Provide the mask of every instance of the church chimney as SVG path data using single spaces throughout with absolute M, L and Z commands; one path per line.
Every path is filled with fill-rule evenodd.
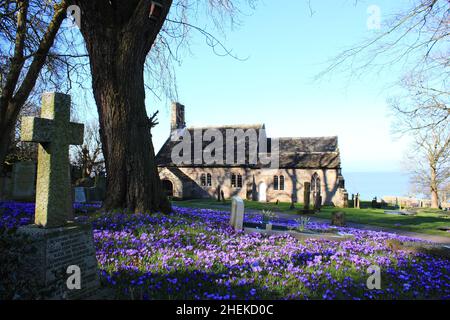
M 172 131 L 185 128 L 186 124 L 185 123 L 185 106 L 177 102 L 173 102 L 172 104 L 171 111 L 171 131 Z

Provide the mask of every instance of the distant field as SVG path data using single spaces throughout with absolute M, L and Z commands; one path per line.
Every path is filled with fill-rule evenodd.
M 440 227 L 450 227 L 450 214 L 439 210 L 427 209 L 420 210 L 417 215 L 413 216 L 390 215 L 384 213 L 385 209 L 372 209 L 366 208 L 362 209 L 346 208 L 323 207 L 321 212 L 312 216 L 329 220 L 333 211 L 341 211 L 345 212 L 347 221 L 350 222 L 375 226 L 402 230 L 429 234 L 450 237 L 450 233 L 436 229 Z M 264 203 L 249 201 L 245 201 L 245 205 L 246 209 L 255 210 L 268 210 L 296 215 L 301 215 L 296 211 L 302 208 L 302 204 L 296 204 L 296 209 L 290 210 L 290 203 L 280 203 L 277 205 L 274 203 Z M 173 201 L 173 205 L 194 208 L 204 208 L 230 210 L 231 205 L 231 201 L 219 202 L 215 200 L 195 200 Z

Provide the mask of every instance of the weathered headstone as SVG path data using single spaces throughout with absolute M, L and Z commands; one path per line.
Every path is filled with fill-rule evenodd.
M 5 200 L 11 200 L 12 186 L 12 178 L 9 176 L 0 176 L 0 201 Z
M 36 173 L 36 166 L 34 162 L 30 161 L 24 161 L 22 162 L 18 162 L 13 165 L 12 178 L 12 199 L 20 201 L 35 201 Z
M 24 258 L 24 269 L 34 269 L 33 275 L 41 285 L 49 290 L 48 298 L 57 299 L 76 299 L 91 296 L 97 289 L 99 285 L 97 270 L 97 263 L 91 225 L 79 225 L 67 222 L 72 210 L 72 188 L 71 190 L 68 150 L 70 144 L 81 144 L 83 140 L 83 125 L 70 122 L 70 96 L 58 93 L 44 93 L 42 100 L 41 118 L 24 117 L 22 121 L 21 137 L 23 141 L 38 142 L 38 170 L 36 192 L 36 205 L 35 224 L 21 227 L 18 232 L 29 237 L 36 248 L 35 252 Z
M 252 181 L 252 201 L 256 201 L 258 200 L 257 187 L 255 177 L 253 174 Z
M 341 212 L 332 212 L 332 217 L 331 225 L 338 226 L 345 226 L 345 213 Z
M 322 201 L 322 197 L 320 193 L 316 193 L 318 194 L 315 194 L 314 199 L 314 211 L 320 211 L 321 209 Z
M 65 225 L 72 209 L 69 152 L 69 145 L 74 144 L 82 144 L 84 125 L 70 122 L 70 96 L 57 93 L 43 93 L 42 103 L 41 118 L 29 117 L 23 117 L 22 121 L 21 136 L 22 141 L 33 142 L 39 143 L 38 152 L 38 167 L 36 193 L 36 202 L 35 223 L 40 226 L 49 227 L 56 227 Z
M 243 201 L 240 197 L 236 196 L 232 198 L 232 204 L 230 221 L 230 225 L 237 231 L 239 231 L 243 229 L 244 212 L 244 203 Z
M 310 204 L 310 182 L 305 182 L 304 185 L 304 195 L 303 199 L 304 205 L 304 209 L 305 211 L 309 210 Z
M 87 201 L 85 189 L 84 187 L 76 187 L 74 188 L 74 192 L 75 198 L 74 196 L 74 201 L 80 203 L 86 203 Z
M 347 191 L 343 191 L 343 208 L 348 208 L 349 206 L 348 193 Z
M 358 192 L 355 197 L 354 204 L 354 208 L 356 208 L 360 209 L 360 196 Z

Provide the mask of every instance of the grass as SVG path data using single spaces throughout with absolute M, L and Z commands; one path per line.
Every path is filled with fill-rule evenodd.
M 171 201 L 174 205 L 182 207 L 195 208 L 215 209 L 222 210 L 230 210 L 231 206 L 231 200 L 226 200 L 223 202 L 218 202 L 217 200 L 209 199 L 192 199 L 194 200 L 189 200 Z M 296 210 L 301 207 L 296 203 L 296 209 L 292 210 L 290 208 L 290 203 L 281 202 L 277 205 L 274 203 L 261 203 L 256 201 L 252 201 L 244 200 L 245 206 L 246 209 L 255 210 L 270 210 L 272 211 L 296 214 Z
M 443 231 L 437 229 L 440 227 L 446 227 L 450 226 L 450 215 L 445 215 L 433 210 L 429 210 L 419 211 L 417 215 L 413 216 L 406 216 L 385 214 L 383 209 L 361 209 L 347 208 L 343 209 L 331 208 L 324 208 L 319 214 L 315 215 L 320 218 L 331 219 L 332 211 L 343 211 L 346 215 L 346 220 L 350 222 L 375 226 L 402 230 L 435 235 L 450 237 L 450 233 Z
M 347 208 L 323 207 L 320 213 L 312 215 L 314 217 L 330 220 L 333 211 L 343 211 L 346 215 L 346 221 L 354 223 L 401 230 L 428 234 L 441 236 L 450 237 L 450 233 L 445 231 L 438 230 L 439 227 L 450 227 L 450 214 L 446 214 L 439 210 L 431 209 L 423 209 L 418 211 L 417 215 L 413 216 L 406 216 L 385 214 L 383 209 L 361 208 L 363 209 Z M 173 201 L 174 205 L 182 207 L 197 208 L 204 208 L 222 210 L 230 210 L 231 206 L 231 200 L 227 200 L 223 202 L 211 199 L 195 199 L 193 200 Z M 268 210 L 295 215 L 299 215 L 297 210 L 302 208 L 302 204 L 296 204 L 294 210 L 290 209 L 291 203 L 280 202 L 277 206 L 275 203 L 263 203 L 244 200 L 246 210 Z

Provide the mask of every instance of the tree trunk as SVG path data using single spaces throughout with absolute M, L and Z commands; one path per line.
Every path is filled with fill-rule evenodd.
M 14 51 L 14 55 L 10 58 L 11 62 L 4 86 L 1 90 L 0 99 L 0 166 L 2 165 L 7 155 L 11 141 L 11 135 L 14 134 L 14 128 L 21 110 L 29 96 L 45 63 L 49 51 L 53 44 L 58 31 L 65 16 L 67 5 L 66 1 L 62 0 L 60 3 L 54 6 L 54 15 L 48 25 L 45 33 L 40 41 L 31 63 L 28 67 L 20 84 L 20 75 L 24 70 L 24 45 L 27 34 L 27 15 L 29 3 L 25 1 L 21 1 L 20 9 L 18 15 L 18 25 L 16 35 Z
M 147 55 L 162 24 L 157 25 L 149 19 L 147 10 L 142 10 L 142 16 L 135 18 L 135 14 L 141 15 L 141 11 L 132 7 L 131 2 L 116 3 L 112 6 L 104 2 L 90 1 L 77 1 L 83 12 L 81 29 L 89 55 L 92 76 L 93 90 L 99 115 L 100 133 L 107 175 L 107 194 L 104 204 L 105 209 L 125 208 L 134 212 L 155 211 L 170 212 L 170 204 L 163 190 L 155 160 L 155 154 L 151 138 L 151 129 L 145 106 L 144 73 L 144 65 Z M 121 16 L 123 25 L 109 24 L 121 14 L 126 16 L 127 11 L 130 15 L 129 18 Z M 104 13 L 100 17 L 95 13 L 100 10 Z M 140 22 L 143 27 L 135 29 Z M 146 5 L 142 0 L 138 5 Z M 120 8 L 114 5 L 125 7 Z
M 8 154 L 9 150 L 12 140 L 12 138 L 15 133 L 14 128 L 15 130 L 15 125 L 20 111 L 20 107 L 17 107 L 15 104 L 2 102 L 0 105 L 0 110 L 2 110 L 0 118 L 0 167 L 2 166 Z
M 433 165 L 431 166 L 430 167 L 431 173 L 430 178 L 431 176 L 430 182 L 431 202 L 431 208 L 439 208 L 439 202 L 438 189 L 437 174 L 436 169 Z
M 10 125 L 12 123 L 16 123 L 11 121 L 9 123 L 5 121 L 5 122 L 1 121 L 0 126 L 0 168 L 1 168 L 7 156 L 11 141 L 11 133 L 13 129 Z
M 105 43 L 105 50 L 110 58 L 115 59 L 121 62 L 110 64 L 106 61 L 101 61 L 105 55 L 91 57 L 94 94 L 99 114 L 101 139 L 106 162 L 107 180 L 107 197 L 105 201 L 105 209 L 126 208 L 133 211 L 160 210 L 166 211 L 169 209 L 167 200 L 164 196 L 155 161 L 155 154 L 151 139 L 150 127 L 145 107 L 145 100 L 143 70 L 142 60 L 146 57 L 138 57 L 132 49 L 122 53 L 110 43 Z

